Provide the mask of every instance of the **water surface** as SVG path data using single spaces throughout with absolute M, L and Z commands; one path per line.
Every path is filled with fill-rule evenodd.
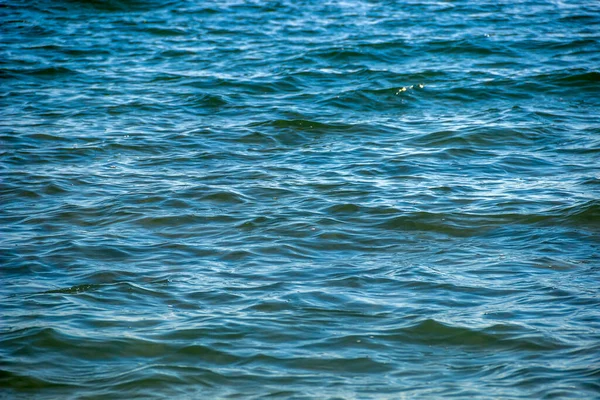
M 595 1 L 325 1 L 187 1 L 183 0 L 33 1 L 6 0 L 0 4 L 0 167 L 1 171 L 0 244 L 0 399 L 177 398 L 390 399 L 407 398 L 600 398 L 600 4 Z

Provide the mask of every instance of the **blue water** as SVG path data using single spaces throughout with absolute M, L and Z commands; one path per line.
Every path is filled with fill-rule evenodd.
M 0 3 L 0 399 L 211 399 L 600 398 L 600 3 L 596 1 L 344 1 L 5 0 Z

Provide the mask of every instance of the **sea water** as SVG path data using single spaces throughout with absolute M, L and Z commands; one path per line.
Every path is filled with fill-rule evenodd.
M 154 0 L 5 0 L 0 3 L 0 399 L 203 399 L 600 398 L 600 3 L 596 1 L 506 1 L 229 0 L 217 1 Z

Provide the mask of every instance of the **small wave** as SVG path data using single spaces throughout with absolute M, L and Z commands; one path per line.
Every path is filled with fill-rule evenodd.
M 558 83 L 564 82 L 567 83 L 595 83 L 600 82 L 600 72 L 596 71 L 586 72 L 577 72 L 573 71 L 573 72 L 567 75 L 560 74 L 555 76 L 552 80 Z
M 540 351 L 554 351 L 568 347 L 556 340 L 549 340 L 541 336 L 536 332 L 529 331 L 521 327 L 506 325 L 497 325 L 481 329 L 475 329 L 442 323 L 433 319 L 427 319 L 408 327 L 394 330 L 382 334 L 374 335 L 377 339 L 396 341 L 418 343 L 426 345 L 449 346 L 458 346 L 473 347 L 482 349 L 497 348 L 507 348 L 512 350 L 529 351 L 535 352 Z
M 100 289 L 103 285 L 93 284 L 83 284 L 77 285 L 71 287 L 51 290 L 45 292 L 43 293 L 50 294 L 78 294 L 93 291 Z
M 149 33 L 153 35 L 165 37 L 174 36 L 183 36 L 188 34 L 187 30 L 174 28 L 158 27 L 149 27 L 142 30 L 145 33 Z
M 212 193 L 207 194 L 202 197 L 201 200 L 219 203 L 242 204 L 248 201 L 243 195 L 233 192 L 224 190 L 222 191 L 216 191 Z
M 541 74 L 527 78 L 528 79 L 539 84 L 549 85 L 544 89 L 547 91 L 572 91 L 577 90 L 596 91 L 598 87 L 598 82 L 600 82 L 600 72 L 596 71 L 583 70 L 579 69 L 572 70 L 566 71 L 563 70 L 551 73 Z
M 404 86 L 399 86 L 380 88 L 365 88 L 345 90 L 338 93 L 325 96 L 319 100 L 319 104 L 326 106 L 332 106 L 341 109 L 353 110 L 359 112 L 371 111 L 378 112 L 393 110 L 403 110 L 425 105 L 427 100 L 423 94 L 425 86 L 417 80 L 410 83 Z
M 27 76 L 37 78 L 47 78 L 51 79 L 67 77 L 72 77 L 81 73 L 66 67 L 60 66 L 47 66 L 49 67 L 31 68 L 26 68 L 17 70 L 13 69 L 3 69 L 2 72 L 14 76 Z
M 324 49 L 314 50 L 310 51 L 303 56 L 318 60 L 325 60 L 329 62 L 334 62 L 340 65 L 356 62 L 365 61 L 371 61 L 376 60 L 384 62 L 386 61 L 382 56 L 382 52 L 371 51 L 367 48 L 359 49 L 334 48 L 336 47 Z
M 340 132 L 352 130 L 356 128 L 353 124 L 338 123 L 330 122 L 332 123 L 327 123 L 314 121 L 301 119 L 293 119 L 287 120 L 280 119 L 268 121 L 258 122 L 249 124 L 249 127 L 262 127 L 266 126 L 281 129 L 288 129 L 302 131 L 325 131 Z
M 209 363 L 215 365 L 234 365 L 244 360 L 244 358 L 206 346 L 196 344 L 194 345 L 190 345 L 179 348 L 175 353 L 177 359 L 181 359 L 183 360 L 191 358 L 201 360 L 206 363 Z
M 419 231 L 436 233 L 459 237 L 466 237 L 480 235 L 483 231 L 492 229 L 492 226 L 477 223 L 474 221 L 468 222 L 464 219 L 463 222 L 456 222 L 454 217 L 451 220 L 449 215 L 442 215 L 425 212 L 417 212 L 410 215 L 402 215 L 389 218 L 384 221 L 377 224 L 376 226 L 381 229 L 399 231 Z
M 486 40 L 466 39 L 459 39 L 457 40 L 435 40 L 427 42 L 425 46 L 429 52 L 433 53 L 454 54 L 464 54 L 476 56 L 489 56 L 496 55 L 511 56 L 515 54 L 510 49 L 499 46 Z
M 66 3 L 72 7 L 76 6 L 83 9 L 87 9 L 88 8 L 100 11 L 113 12 L 124 12 L 141 11 L 155 9 L 164 6 L 166 6 L 171 2 L 166 0 L 87 0 L 66 0 Z
M 186 96 L 185 100 L 185 104 L 193 107 L 208 108 L 219 108 L 224 107 L 230 104 L 228 100 L 224 96 L 205 93 L 203 94 Z
M 137 219 L 134 222 L 139 225 L 146 228 L 171 228 L 175 229 L 176 227 L 181 226 L 185 224 L 192 224 L 190 225 L 201 223 L 205 218 L 192 214 L 177 214 L 175 215 L 151 216 L 144 216 Z
M 598 225 L 600 228 L 600 200 L 591 200 L 589 201 L 578 205 L 552 210 L 550 212 L 558 217 L 562 221 L 571 223 L 591 225 Z
M 361 207 L 359 205 L 355 204 L 348 203 L 346 204 L 338 204 L 331 206 L 324 210 L 326 213 L 331 214 L 354 214 L 361 211 Z
M 45 379 L 31 375 L 21 374 L 0 369 L 0 386 L 7 390 L 14 390 L 23 391 L 29 393 L 39 390 L 44 390 L 63 389 L 74 390 L 81 389 L 82 385 L 76 384 L 71 384 L 53 381 L 49 379 Z

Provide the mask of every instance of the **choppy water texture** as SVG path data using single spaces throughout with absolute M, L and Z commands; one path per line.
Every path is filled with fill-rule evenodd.
M 7 0 L 0 2 L 1 174 L 0 397 L 9 399 L 124 398 L 336 399 L 423 398 L 600 398 L 600 4 L 596 1 L 319 1 L 315 0 L 247 1 L 27 1 Z

